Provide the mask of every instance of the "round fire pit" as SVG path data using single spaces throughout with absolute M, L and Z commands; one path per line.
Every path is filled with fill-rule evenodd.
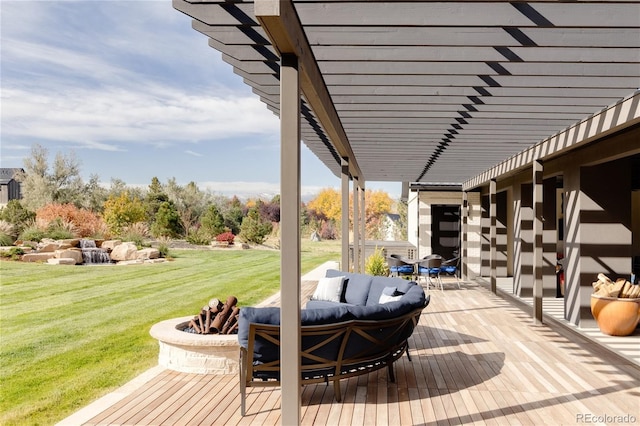
M 228 335 L 213 334 L 205 335 L 190 333 L 183 331 L 188 325 L 193 316 L 165 320 L 154 325 L 150 328 L 150 334 L 159 341 L 159 365 L 168 369 L 181 372 L 199 374 L 238 374 L 239 345 L 236 334 Z

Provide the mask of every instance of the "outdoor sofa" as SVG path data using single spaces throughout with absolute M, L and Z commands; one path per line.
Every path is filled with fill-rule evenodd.
M 382 277 L 328 270 L 325 278 L 320 279 L 315 293 L 301 312 L 301 344 L 302 384 L 333 382 L 336 401 L 341 401 L 340 380 L 387 367 L 390 381 L 395 382 L 393 363 L 405 353 L 409 356 L 407 341 L 418 322 L 422 311 L 428 304 L 430 299 L 419 284 L 396 277 Z M 240 349 L 240 387 L 242 416 L 246 411 L 246 387 L 280 386 L 280 307 L 243 307 L 240 311 L 238 334 Z

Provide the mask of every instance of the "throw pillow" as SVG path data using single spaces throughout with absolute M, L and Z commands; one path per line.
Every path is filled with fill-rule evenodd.
M 396 287 L 385 287 L 383 290 L 381 295 L 379 299 L 379 304 L 382 304 L 394 301 L 400 300 L 401 296 L 402 298 L 402 293 L 398 293 Z
M 314 300 L 330 301 L 339 303 L 341 298 L 343 285 L 345 278 L 344 276 L 340 276 L 336 277 L 326 277 L 319 279 L 317 287 L 311 299 Z

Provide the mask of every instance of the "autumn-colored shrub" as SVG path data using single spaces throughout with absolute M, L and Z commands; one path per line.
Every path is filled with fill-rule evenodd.
M 41 223 L 44 222 L 47 226 L 53 222 L 73 224 L 75 232 L 79 237 L 86 237 L 100 235 L 104 230 L 104 222 L 97 214 L 89 210 L 77 208 L 74 204 L 63 204 L 53 203 L 48 204 L 36 211 L 36 220 Z
M 225 232 L 216 236 L 216 241 L 221 242 L 228 242 L 228 244 L 233 244 L 234 242 L 235 236 L 233 233 L 229 232 Z
M 319 233 L 320 237 L 325 240 L 333 240 L 337 239 L 337 231 L 335 226 L 333 222 L 329 221 L 323 221 L 320 228 Z

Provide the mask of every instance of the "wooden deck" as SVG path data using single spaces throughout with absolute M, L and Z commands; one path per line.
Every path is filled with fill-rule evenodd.
M 553 325 L 534 326 L 529 315 L 511 302 L 493 294 L 481 285 L 466 282 L 461 290 L 450 286 L 443 292 L 431 290 L 431 303 L 424 311 L 419 324 L 410 341 L 411 362 L 405 355 L 395 364 L 397 383 L 388 383 L 385 369 L 370 374 L 342 381 L 343 403 L 336 403 L 332 386 L 312 385 L 302 388 L 302 425 L 425 425 L 493 424 L 552 425 L 589 423 L 606 424 L 640 422 L 640 367 L 632 361 L 616 356 L 585 339 L 574 338 Z M 195 375 L 157 369 L 122 394 L 101 405 L 96 403 L 60 424 L 113 425 L 272 425 L 280 423 L 280 388 L 248 388 L 247 417 L 241 417 L 238 378 L 234 375 Z

